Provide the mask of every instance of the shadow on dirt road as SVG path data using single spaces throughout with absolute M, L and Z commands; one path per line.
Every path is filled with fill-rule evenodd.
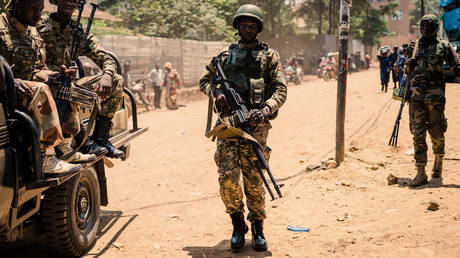
M 103 255 L 116 241 L 119 237 L 128 227 L 139 215 L 123 215 L 123 211 L 101 211 L 98 239 L 99 239 L 112 229 L 114 225 L 116 225 L 119 220 L 124 217 L 129 217 L 128 221 L 125 222 L 123 226 L 119 229 L 103 248 L 97 253 L 93 253 L 91 252 L 87 254 L 94 257 L 99 257 Z
M 261 252 L 257 252 L 253 250 L 250 244 L 252 242 L 246 238 L 246 245 L 242 249 L 237 252 L 234 252 L 229 248 L 230 244 L 230 240 L 224 240 L 215 246 L 210 247 L 200 246 L 196 246 L 186 247 L 181 250 L 188 252 L 188 255 L 194 258 L 211 257 L 271 257 L 272 255 L 271 251 Z

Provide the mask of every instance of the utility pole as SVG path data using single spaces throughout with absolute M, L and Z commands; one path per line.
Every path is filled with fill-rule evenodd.
M 425 14 L 424 1 L 424 0 L 421 0 L 421 16 L 422 18 Z
M 338 166 L 344 161 L 345 147 L 344 143 L 345 139 L 345 120 L 346 98 L 347 77 L 348 55 L 348 40 L 350 24 L 349 25 L 350 17 L 350 10 L 352 2 L 351 0 L 341 0 L 340 12 L 339 43 L 338 77 L 337 100 L 336 125 L 336 161 Z

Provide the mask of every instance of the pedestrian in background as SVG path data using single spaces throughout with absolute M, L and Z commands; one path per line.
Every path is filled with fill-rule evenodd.
M 166 89 L 166 107 L 171 110 L 178 109 L 177 98 L 177 89 L 181 87 L 182 83 L 179 73 L 174 69 L 173 68 L 171 63 L 167 62 L 164 66 L 165 70 L 163 85 Z
M 154 105 L 155 109 L 161 109 L 160 103 L 161 99 L 163 80 L 164 76 L 163 69 L 162 71 L 158 65 L 159 64 L 155 64 L 155 68 L 151 70 L 149 74 L 148 73 L 148 78 L 149 82 L 153 85 L 154 93 Z
M 387 92 L 388 85 L 389 81 L 391 66 L 391 61 L 389 56 L 390 48 L 387 46 L 385 46 L 380 48 L 377 57 L 380 63 L 380 69 L 381 87 L 381 91 Z
M 396 88 L 397 86 L 397 82 L 399 82 L 399 78 L 397 68 L 397 62 L 400 54 L 399 53 L 399 48 L 398 46 L 394 46 L 393 51 L 390 55 L 389 57 L 390 59 L 390 63 L 392 78 L 393 84 L 394 82 L 394 87 L 392 88 Z

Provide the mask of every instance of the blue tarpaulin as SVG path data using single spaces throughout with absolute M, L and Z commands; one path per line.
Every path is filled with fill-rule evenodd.
M 449 38 L 455 35 L 455 38 L 459 38 L 460 34 L 460 8 L 458 8 L 451 11 L 444 13 L 444 20 L 443 18 L 444 29 L 447 33 L 449 36 Z
M 441 0 L 440 3 L 440 8 L 444 8 L 450 5 L 455 4 L 459 4 L 460 1 L 458 0 Z

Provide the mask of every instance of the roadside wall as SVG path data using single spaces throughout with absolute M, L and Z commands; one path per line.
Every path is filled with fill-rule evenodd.
M 197 85 L 200 77 L 211 58 L 219 53 L 223 48 L 228 47 L 229 44 L 225 42 L 214 42 L 187 40 L 180 40 L 161 38 L 156 38 L 141 36 L 123 36 L 106 35 L 98 37 L 104 47 L 117 55 L 122 65 L 127 59 L 131 61 L 132 72 L 131 73 L 133 80 L 141 79 L 145 79 L 150 70 L 157 64 L 162 68 L 166 62 L 171 62 L 174 68 L 178 70 L 183 80 L 184 86 L 190 86 Z

